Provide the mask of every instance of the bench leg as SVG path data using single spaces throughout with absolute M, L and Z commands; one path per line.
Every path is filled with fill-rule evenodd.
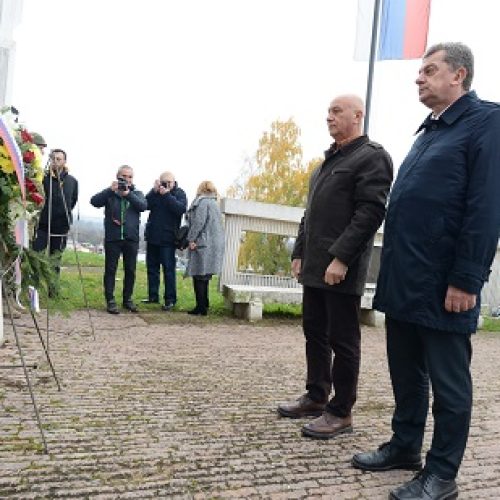
M 382 313 L 373 309 L 361 309 L 360 314 L 360 323 L 367 326 L 380 327 L 384 326 L 385 320 L 385 315 Z
M 251 322 L 256 321 L 262 320 L 262 316 L 263 306 L 261 299 L 257 298 L 252 299 L 248 305 L 247 311 L 247 315 L 246 319 Z
M 262 315 L 263 305 L 261 299 L 256 298 L 247 303 L 233 303 L 233 313 L 237 318 L 244 319 L 251 322 L 258 321 L 262 319 Z

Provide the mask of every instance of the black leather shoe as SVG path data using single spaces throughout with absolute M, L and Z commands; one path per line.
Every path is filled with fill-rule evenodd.
M 170 311 L 174 308 L 175 304 L 171 303 L 166 303 L 168 304 L 164 304 L 161 309 L 164 311 Z
M 107 312 L 111 314 L 119 314 L 119 311 L 116 302 L 113 300 L 107 302 Z
M 279 405 L 277 409 L 278 413 L 283 417 L 294 418 L 311 417 L 309 416 L 317 417 L 322 415 L 325 409 L 326 403 L 320 403 L 313 401 L 306 393 L 296 400 Z
M 148 304 L 157 304 L 159 303 L 159 299 L 154 299 L 146 298 L 148 299 L 143 299 L 142 298 L 141 303 Z
M 356 454 L 352 459 L 353 466 L 359 469 L 370 471 L 385 471 L 394 469 L 415 470 L 421 470 L 422 464 L 420 454 L 414 453 L 408 453 L 396 450 L 388 442 L 381 445 L 376 451 Z
M 123 303 L 123 308 L 128 310 L 129 311 L 134 313 L 138 312 L 138 308 L 137 307 L 132 300 L 128 300 Z
M 410 481 L 392 491 L 389 496 L 389 500 L 452 500 L 458 498 L 458 488 L 455 480 L 444 480 L 435 475 L 424 470 L 420 472 Z

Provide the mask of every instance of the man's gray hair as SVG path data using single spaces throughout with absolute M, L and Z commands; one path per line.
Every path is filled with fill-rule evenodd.
M 119 167 L 117 173 L 118 177 L 121 174 L 122 170 L 127 169 L 131 170 L 133 174 L 133 168 L 131 166 L 124 164 Z
M 445 52 L 444 60 L 454 72 L 463 66 L 467 72 L 462 84 L 464 90 L 469 91 L 470 90 L 474 73 L 474 58 L 471 49 L 463 43 L 457 42 L 449 42 L 436 44 L 430 47 L 423 56 L 424 59 L 429 57 L 440 50 Z

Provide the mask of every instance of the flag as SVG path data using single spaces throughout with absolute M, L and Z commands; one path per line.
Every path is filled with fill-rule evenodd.
M 430 10 L 430 0 L 381 0 L 382 6 L 379 24 L 379 31 L 377 49 L 377 60 L 402 59 L 414 59 L 422 57 L 426 49 Z M 368 60 L 370 51 L 372 26 L 375 0 L 358 0 L 358 11 L 355 54 L 355 60 Z

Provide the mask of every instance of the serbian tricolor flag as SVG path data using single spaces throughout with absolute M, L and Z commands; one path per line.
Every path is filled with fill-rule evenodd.
M 379 23 L 378 41 L 376 58 L 380 60 L 399 59 L 416 59 L 422 57 L 426 49 L 430 10 L 430 0 L 379 0 L 382 2 Z M 356 60 L 369 60 L 375 0 L 358 0 L 358 12 L 355 56 Z

